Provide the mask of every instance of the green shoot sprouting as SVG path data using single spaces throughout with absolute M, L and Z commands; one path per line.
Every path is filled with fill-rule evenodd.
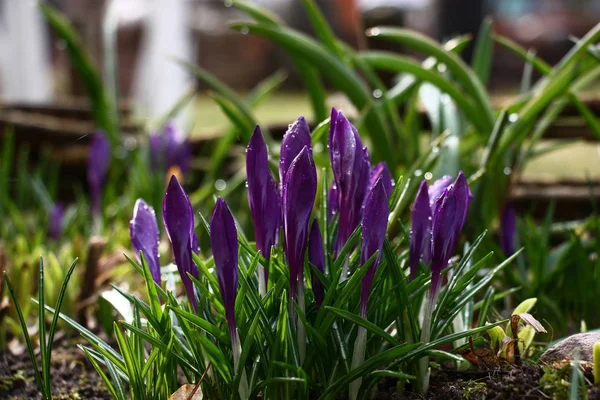
M 50 374 L 51 366 L 51 356 L 54 337 L 56 330 L 59 317 L 58 313 L 54 314 L 48 331 L 48 338 L 46 339 L 45 305 L 44 296 L 44 269 L 43 260 L 40 256 L 39 263 L 39 291 L 37 305 L 38 303 L 39 325 L 39 335 L 41 366 L 41 374 L 40 368 L 37 364 L 31 338 L 27 329 L 27 324 L 25 319 L 15 291 L 7 273 L 4 271 L 4 277 L 19 318 L 34 371 L 35 379 L 44 400 L 52 400 L 52 395 L 51 378 Z M 68 283 L 77 263 L 76 259 L 71 265 L 65 277 L 60 290 L 55 308 L 56 310 L 60 310 L 65 294 Z

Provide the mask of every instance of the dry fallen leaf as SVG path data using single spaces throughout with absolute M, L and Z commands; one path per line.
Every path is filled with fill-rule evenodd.
M 200 387 L 190 399 L 190 396 L 195 388 L 195 384 L 185 384 L 179 388 L 176 392 L 169 397 L 169 400 L 202 400 L 203 398 L 202 392 Z

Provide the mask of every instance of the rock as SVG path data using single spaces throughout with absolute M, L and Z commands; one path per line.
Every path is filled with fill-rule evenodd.
M 576 350 L 579 350 L 579 360 L 584 361 L 593 362 L 593 347 L 595 343 L 600 342 L 600 332 L 591 332 L 589 333 L 582 333 L 573 335 L 561 341 L 543 353 L 538 362 L 547 364 L 571 360 Z

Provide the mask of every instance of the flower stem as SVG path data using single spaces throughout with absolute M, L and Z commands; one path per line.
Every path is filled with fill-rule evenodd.
M 261 298 L 265 296 L 266 294 L 267 288 L 267 284 L 266 271 L 263 267 L 259 266 L 258 268 L 259 292 Z
M 426 299 L 424 316 L 420 339 L 423 344 L 429 343 L 431 334 L 432 314 L 438 296 L 439 288 L 439 282 L 435 287 L 431 287 L 429 294 Z M 426 393 L 428 389 L 430 376 L 429 363 L 429 356 L 424 356 L 419 361 L 419 367 L 420 389 L 421 393 Z
M 297 324 L 297 335 L 299 350 L 300 364 L 303 364 L 306 354 L 306 336 L 305 327 L 298 315 Z M 297 293 L 298 297 L 298 304 L 300 309 L 303 314 L 305 313 L 304 285 L 301 279 L 298 283 L 298 289 Z
M 234 328 L 230 335 L 232 342 L 232 347 L 234 362 L 234 370 L 237 374 L 242 350 L 238 331 Z M 250 394 L 249 389 L 245 368 L 243 366 L 240 372 L 241 376 L 239 384 L 238 391 L 241 399 L 244 400 L 248 399 Z
M 351 367 L 351 370 L 353 370 L 362 364 L 364 361 L 366 346 L 366 334 L 367 332 L 365 328 L 361 326 L 358 327 L 357 336 L 354 345 L 354 349 Z M 350 383 L 349 392 L 349 400 L 357 400 L 359 390 L 362 382 L 362 378 L 358 378 Z

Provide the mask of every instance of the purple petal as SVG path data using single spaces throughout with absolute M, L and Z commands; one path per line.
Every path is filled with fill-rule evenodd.
M 316 194 L 317 182 L 316 170 L 309 147 L 305 146 L 291 164 L 285 177 L 283 189 L 283 205 L 285 250 L 290 270 L 290 296 L 295 299 L 298 284 L 302 284 L 302 276 L 304 265 L 304 255 L 306 250 L 310 218 Z
M 50 211 L 49 222 L 49 231 L 48 231 L 50 238 L 54 240 L 58 240 L 62 232 L 63 227 L 64 213 L 64 206 L 61 202 L 56 202 L 52 207 Z
M 359 134 L 342 113 L 334 110 L 331 115 L 337 119 L 330 126 L 330 135 L 329 139 L 330 147 L 330 157 L 335 183 L 339 192 L 339 229 L 335 247 L 336 253 L 341 249 L 360 222 L 364 200 L 369 186 L 370 170 L 370 163 L 368 153 L 362 144 Z
M 231 333 L 235 332 L 235 303 L 238 285 L 238 246 L 237 231 L 233 217 L 223 198 L 219 197 L 217 201 L 210 220 L 210 239 L 217 275 L 219 286 L 223 300 L 227 320 Z
M 446 267 L 457 240 L 455 236 L 455 227 L 460 218 L 461 211 L 458 209 L 455 192 L 449 187 L 438 199 L 435 204 L 435 210 L 433 214 L 432 226 L 431 253 L 431 261 L 432 283 L 431 282 L 432 297 L 439 289 L 440 276 L 442 269 Z
M 130 222 L 130 235 L 136 258 L 141 264 L 140 251 L 144 254 L 144 257 L 151 273 L 153 279 L 159 286 L 161 282 L 160 267 L 158 245 L 159 247 L 159 232 L 154 209 L 146 203 L 142 199 L 138 199 L 135 204 L 132 218 Z
M 267 148 L 258 125 L 255 130 L 250 140 L 247 148 L 246 165 L 248 188 L 248 199 L 251 213 L 254 225 L 256 244 L 257 248 L 266 259 L 270 258 L 271 247 L 276 246 L 281 222 L 281 200 L 279 191 L 269 169 Z
M 429 264 L 429 253 L 431 229 L 431 211 L 429 201 L 427 181 L 423 180 L 420 185 L 416 196 L 412 211 L 412 219 L 409 256 L 410 262 L 410 279 L 413 280 L 416 276 L 419 265 L 419 261 L 423 256 L 425 264 Z
M 386 194 L 389 200 L 390 197 L 394 188 L 395 183 L 389 170 L 385 162 L 381 162 L 372 170 L 369 183 L 369 189 L 373 187 L 373 186 L 380 177 L 382 177 L 384 188 L 386 190 Z
M 441 270 L 447 266 L 449 260 L 452 256 L 462 229 L 466 220 L 469 203 L 472 197 L 465 176 L 461 171 L 453 184 L 447 188 L 443 194 L 436 201 L 434 207 L 432 224 L 431 265 L 432 276 L 431 295 L 435 295 L 440 286 L 440 276 Z
M 294 123 L 290 125 L 282 140 L 280 155 L 280 163 L 279 167 L 280 173 L 280 183 L 283 185 L 287 172 L 290 167 L 293 160 L 297 157 L 301 150 L 305 147 L 312 153 L 310 130 L 303 116 L 300 116 Z
M 380 252 L 369 268 L 369 270 L 363 278 L 362 283 L 360 312 L 362 317 L 366 317 L 366 312 L 367 302 L 371 285 L 375 274 L 376 269 L 379 264 L 387 227 L 389 210 L 388 209 L 388 201 L 384 183 L 382 178 L 379 178 L 367 196 L 362 224 L 361 264 L 365 264 L 369 258 L 378 251 Z
M 192 253 L 194 246 L 194 217 L 192 207 L 188 197 L 184 190 L 174 175 L 171 178 L 165 194 L 163 205 L 163 220 L 168 235 L 171 242 L 175 261 L 187 294 L 195 312 L 197 309 L 197 304 L 194 292 L 193 284 L 187 273 L 191 273 L 193 277 L 198 277 L 198 271 L 196 266 L 192 260 Z
M 505 255 L 509 256 L 515 253 L 516 224 L 516 213 L 513 202 L 508 202 L 505 207 L 501 215 L 500 219 L 500 223 L 499 236 L 501 248 L 503 249 Z
M 89 143 L 88 148 L 87 177 L 90 188 L 93 212 L 97 214 L 101 213 L 101 202 L 102 190 L 110 164 L 111 158 L 111 153 L 110 144 L 104 132 L 99 131 L 94 133 Z
M 150 135 L 150 145 L 151 167 L 155 170 L 161 168 L 166 172 L 170 168 L 177 165 L 184 174 L 187 171 L 191 157 L 191 148 L 183 131 L 179 129 L 172 123 L 167 123 L 160 133 L 155 133 Z
M 468 209 L 470 202 L 473 197 L 471 193 L 464 173 L 461 170 L 458 175 L 456 180 L 453 185 L 453 189 L 456 195 L 457 201 L 459 208 L 460 212 L 459 219 L 455 226 L 455 236 L 458 236 L 462 230 L 467 217 Z
M 434 182 L 429 188 L 429 195 L 430 205 L 433 213 L 434 206 L 437 200 L 453 182 L 454 178 L 451 176 L 445 175 Z
M 324 272 L 325 255 L 323 245 L 322 235 L 316 217 L 312 223 L 308 245 L 308 261 L 320 270 L 318 271 Z M 316 303 L 318 308 L 320 308 L 324 297 L 324 289 L 321 283 L 315 274 L 311 273 L 311 280 Z

